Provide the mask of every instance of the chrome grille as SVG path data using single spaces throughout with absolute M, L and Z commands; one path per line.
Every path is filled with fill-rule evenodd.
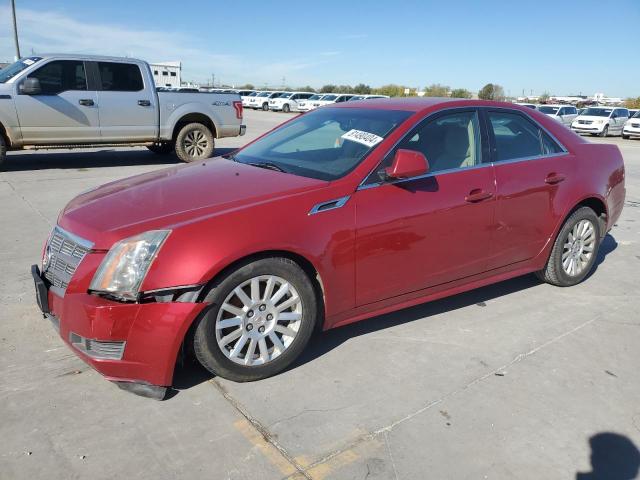
M 52 286 L 58 289 L 58 293 L 63 294 L 76 270 L 81 261 L 91 248 L 93 244 L 88 241 L 74 235 L 57 226 L 56 226 L 52 232 L 46 246 L 43 261 L 43 267 L 44 277 L 50 282 Z

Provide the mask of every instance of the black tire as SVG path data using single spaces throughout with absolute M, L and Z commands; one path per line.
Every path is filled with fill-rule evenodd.
M 290 108 L 289 104 L 285 103 L 283 106 L 282 110 L 284 113 L 288 113 L 290 112 Z
M 179 159 L 187 163 L 195 161 L 203 160 L 210 157 L 213 153 L 214 149 L 214 137 L 210 129 L 205 125 L 201 123 L 191 123 L 183 126 L 179 131 L 176 137 L 175 146 L 175 152 Z M 194 139 L 198 139 L 197 146 L 193 145 Z
M 6 167 L 7 162 L 6 149 L 6 145 L 4 139 L 0 133 L 0 171 L 3 171 Z
M 268 103 L 266 101 L 264 104 L 263 102 L 262 109 L 264 111 L 268 111 L 269 109 Z
M 630 138 L 630 136 L 629 135 L 625 135 L 623 132 L 621 135 L 623 137 L 621 138 L 626 140 Z
M 587 207 L 580 207 L 571 214 L 565 221 L 557 236 L 548 260 L 543 270 L 536 272 L 537 277 L 544 282 L 563 287 L 572 286 L 581 282 L 589 273 L 592 269 L 597 258 L 601 240 L 601 230 L 602 226 L 599 218 L 591 208 Z M 578 274 L 573 276 L 568 274 L 564 269 L 562 265 L 562 257 L 565 243 L 567 243 L 569 235 L 574 227 L 582 220 L 587 220 L 592 223 L 594 230 L 595 240 L 591 257 L 585 268 Z
M 269 257 L 245 264 L 228 273 L 213 283 L 204 300 L 211 305 L 200 318 L 195 328 L 193 344 L 196 357 L 203 366 L 212 373 L 226 379 L 238 382 L 245 382 L 267 378 L 280 372 L 290 365 L 302 352 L 310 340 L 320 316 L 317 298 L 313 284 L 302 268 L 291 260 L 279 257 Z M 276 358 L 262 365 L 251 366 L 241 365 L 229 359 L 223 352 L 216 339 L 216 320 L 221 307 L 228 295 L 244 282 L 260 275 L 275 275 L 289 282 L 297 291 L 302 303 L 302 316 L 298 332 L 288 347 Z
M 174 151 L 174 144 L 171 142 L 161 142 L 159 143 L 154 143 L 153 145 L 147 146 L 148 150 L 156 154 L 162 155 L 170 153 Z
M 606 137 L 608 136 L 608 132 L 609 128 L 608 125 L 606 125 L 603 130 L 598 136 L 602 137 Z

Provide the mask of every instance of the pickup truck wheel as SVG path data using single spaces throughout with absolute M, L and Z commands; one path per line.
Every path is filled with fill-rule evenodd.
M 554 243 L 550 256 L 544 269 L 536 273 L 540 280 L 561 287 L 572 286 L 581 282 L 590 272 L 596 260 L 601 239 L 600 220 L 594 211 L 588 207 L 581 207 L 571 214 L 560 230 Z
M 3 171 L 6 167 L 6 145 L 3 137 L 0 134 L 0 171 Z
M 193 343 L 196 357 L 203 366 L 215 375 L 234 381 L 243 382 L 261 379 L 277 374 L 291 364 L 300 354 L 309 342 L 319 317 L 316 293 L 309 278 L 299 265 L 289 259 L 278 257 L 270 257 L 248 263 L 229 273 L 214 283 L 203 301 L 211 305 L 199 320 L 195 329 Z
M 152 152 L 156 154 L 167 154 L 171 153 L 174 149 L 174 144 L 170 142 L 162 142 L 158 143 L 155 143 L 152 145 L 146 147 Z
M 206 125 L 199 123 L 190 123 L 181 128 L 176 138 L 175 151 L 179 159 L 185 162 L 191 162 L 201 160 L 208 158 L 212 155 L 214 148 L 214 138 L 212 133 Z

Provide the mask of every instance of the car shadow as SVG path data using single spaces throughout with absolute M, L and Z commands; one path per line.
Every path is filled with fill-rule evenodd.
M 486 302 L 540 285 L 541 281 L 532 274 L 518 277 L 441 299 L 425 303 L 344 326 L 315 334 L 304 351 L 285 371 L 295 369 L 324 355 L 352 338 L 376 332 L 391 327 L 453 311 L 470 306 L 486 307 Z M 168 393 L 165 399 L 169 399 L 181 391 L 194 387 L 215 377 L 200 365 L 194 358 L 186 357 L 179 362 L 174 373 L 173 390 Z M 611 235 L 607 234 L 601 244 L 594 267 L 585 280 L 589 279 L 608 255 L 616 249 L 618 244 Z
M 34 152 L 28 151 L 14 151 L 8 153 L 5 168 L 5 172 L 32 171 L 50 169 L 73 169 L 80 170 L 92 168 L 163 165 L 169 166 L 182 163 L 174 153 L 164 154 L 156 154 L 144 148 L 128 149 L 108 148 L 89 151 L 80 151 L 71 149 Z M 216 148 L 215 152 L 216 156 L 225 155 L 237 149 L 235 148 Z

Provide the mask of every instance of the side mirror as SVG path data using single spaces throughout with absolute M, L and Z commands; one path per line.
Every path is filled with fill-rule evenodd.
M 21 86 L 21 93 L 28 95 L 37 95 L 41 93 L 41 86 L 38 78 L 29 77 L 24 80 Z
M 389 179 L 401 179 L 414 177 L 428 173 L 429 169 L 429 165 L 425 156 L 420 152 L 404 149 L 399 149 L 396 153 L 391 167 L 387 167 L 385 170 L 386 177 Z

